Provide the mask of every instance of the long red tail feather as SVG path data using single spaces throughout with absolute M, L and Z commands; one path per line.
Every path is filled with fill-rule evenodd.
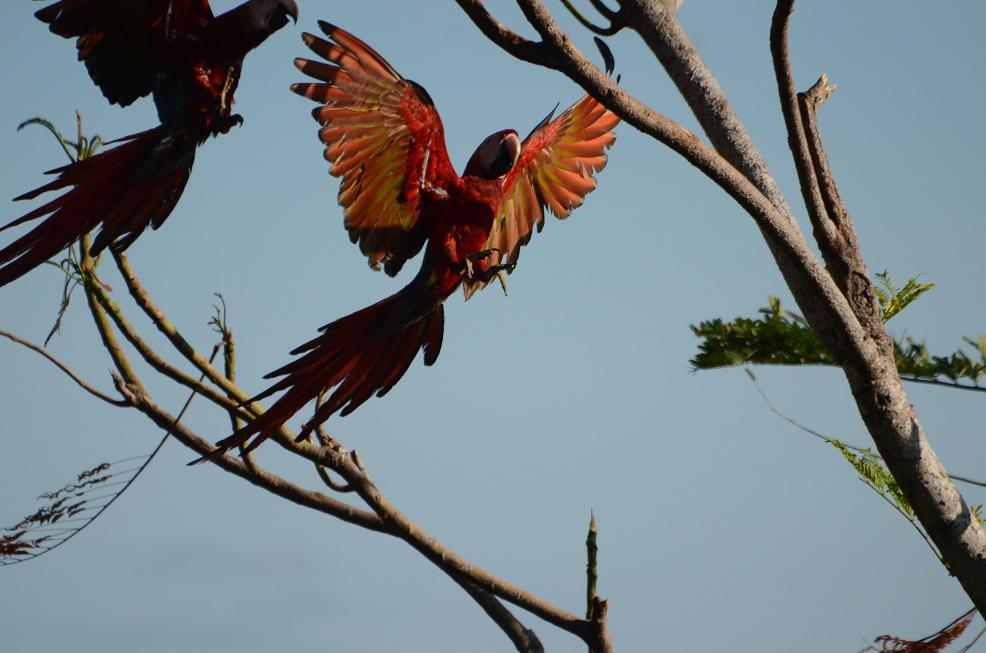
M 377 303 L 322 327 L 322 334 L 291 352 L 303 356 L 269 374 L 265 378 L 284 377 L 249 401 L 257 401 L 282 390 L 288 390 L 266 412 L 230 436 L 216 443 L 217 448 L 212 454 L 195 462 L 218 457 L 252 439 L 245 451 L 256 448 L 304 406 L 325 390 L 338 386 L 303 429 L 299 438 L 304 438 L 319 424 L 338 411 L 348 415 L 373 395 L 382 396 L 400 380 L 420 350 L 424 350 L 424 363 L 429 366 L 436 361 L 442 345 L 444 325 L 443 305 L 429 298 L 416 280 L 401 291 Z
M 63 194 L 2 227 L 1 231 L 47 215 L 38 225 L 0 250 L 0 286 L 10 283 L 46 261 L 102 223 L 102 227 L 94 242 L 92 250 L 95 255 L 114 241 L 124 248 L 130 244 L 149 226 L 156 229 L 170 215 L 181 195 L 190 174 L 195 152 L 195 143 L 174 136 L 161 127 L 122 138 L 117 145 L 100 153 L 48 172 L 59 175 L 56 179 L 14 199 L 33 199 L 46 192 L 70 188 Z

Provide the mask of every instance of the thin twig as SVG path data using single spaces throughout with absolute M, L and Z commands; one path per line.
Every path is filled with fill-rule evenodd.
M 801 188 L 802 194 L 814 232 L 815 238 L 827 263 L 835 257 L 834 253 L 837 249 L 838 232 L 829 218 L 822 197 L 803 126 L 788 48 L 788 31 L 795 0 L 779 0 L 774 11 L 770 32 L 770 47 L 781 106 L 788 136 L 788 143 L 792 153 Z
M 50 552 L 69 541 L 88 527 L 98 518 L 124 493 L 128 490 L 135 481 L 149 465 L 163 447 L 178 421 L 182 418 L 196 395 L 194 391 L 187 398 L 172 425 L 140 466 L 134 470 L 127 470 L 133 472 L 132 476 L 123 483 L 120 490 L 109 496 L 109 500 L 99 506 L 97 512 L 93 515 L 81 526 L 38 555 Z M 214 348 L 209 361 L 215 358 L 219 350 L 218 343 Z M 99 486 L 105 488 L 116 484 L 110 483 Z M 96 497 L 93 501 L 99 500 L 106 497 Z M 61 520 L 61 524 L 72 520 Z M 124 406 L 131 406 L 129 401 Z M 120 472 L 124 474 L 129 472 Z
M 744 370 L 767 407 L 769 411 L 799 429 L 828 443 L 839 442 L 848 449 L 861 453 L 874 453 L 871 449 L 851 444 L 823 434 L 801 423 L 778 409 L 770 399 L 753 373 L 745 367 Z M 986 487 L 986 482 L 976 480 L 966 477 L 949 473 L 949 478 L 961 482 L 980 487 Z M 883 460 L 877 452 L 877 457 Z
M 250 398 L 222 373 L 211 365 L 190 345 L 164 313 L 153 301 L 138 279 L 132 268 L 126 254 L 111 246 L 111 253 L 131 296 L 138 306 L 179 353 L 189 361 L 213 383 L 219 387 L 238 403 L 245 401 Z
M 129 322 L 119 305 L 114 301 L 100 284 L 85 278 L 87 287 L 101 307 L 110 317 L 122 335 L 149 365 L 159 373 L 190 389 L 194 390 L 207 399 L 227 410 L 238 408 L 238 402 L 217 391 L 213 387 L 200 382 L 181 371 L 166 361 L 145 341 Z
M 972 648 L 982 637 L 986 632 L 986 626 L 984 626 L 974 638 L 965 646 L 956 653 L 968 653 Z
M 52 363 L 68 376 L 78 385 L 84 390 L 99 399 L 105 402 L 118 407 L 128 407 L 131 405 L 125 400 L 117 399 L 103 393 L 84 380 L 70 368 L 43 348 L 8 331 L 0 328 L 0 335 L 37 353 L 44 357 Z
M 986 392 L 986 387 L 982 386 L 976 386 L 961 384 L 957 382 L 946 381 L 939 379 L 933 379 L 908 376 L 901 376 L 902 380 L 909 382 L 923 384 L 933 385 L 970 391 L 977 392 Z
M 240 459 L 230 456 L 223 456 L 212 461 L 224 470 L 240 477 L 276 495 L 296 503 L 370 530 L 394 535 L 391 529 L 375 514 L 354 507 L 320 493 L 304 489 L 259 467 L 251 469 Z M 162 429 L 173 428 L 172 435 L 186 446 L 200 455 L 210 454 L 214 448 L 210 442 L 196 434 L 162 408 L 144 391 L 129 384 L 119 376 L 114 375 L 114 381 L 119 391 L 131 401 L 136 408 L 146 415 Z
M 935 546 L 913 516 L 909 515 L 899 506 L 865 478 L 859 476 L 859 480 L 876 493 L 882 499 L 898 512 L 916 531 L 926 543 L 939 562 L 947 568 L 947 563 L 940 552 Z

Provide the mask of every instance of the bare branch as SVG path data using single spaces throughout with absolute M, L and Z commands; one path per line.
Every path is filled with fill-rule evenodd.
M 190 345 L 164 313 L 153 301 L 140 282 L 130 265 L 126 254 L 112 246 L 111 251 L 115 262 L 133 299 L 155 326 L 168 340 L 174 348 L 210 380 L 238 402 L 246 401 L 250 397 L 244 393 L 229 379 L 222 373 L 211 365 Z
M 457 3 L 483 33 L 489 39 L 518 59 L 543 66 L 551 67 L 544 47 L 542 43 L 531 41 L 510 30 L 490 15 L 483 4 L 482 0 L 456 0 Z
M 213 461 L 219 467 L 283 498 L 364 528 L 393 535 L 392 531 L 374 514 L 354 507 L 320 493 L 304 489 L 284 479 L 258 467 L 252 469 L 239 459 L 228 455 Z M 145 391 L 128 383 L 117 375 L 113 375 L 116 388 L 138 409 L 162 429 L 172 428 L 172 435 L 183 444 L 201 455 L 212 453 L 213 447 L 209 441 L 200 437 L 158 405 L 153 400 Z
M 52 363 L 68 376 L 78 385 L 84 390 L 99 399 L 105 402 L 118 407 L 128 407 L 131 405 L 125 400 L 117 399 L 103 393 L 84 380 L 70 368 L 43 348 L 8 331 L 0 328 L 0 335 L 37 353 L 44 357 Z
M 829 218 L 822 198 L 805 134 L 788 50 L 788 31 L 795 0 L 779 0 L 774 12 L 770 32 L 770 44 L 781 107 L 787 131 L 789 146 L 792 152 L 804 200 L 814 231 L 814 235 L 827 262 L 836 248 L 837 233 Z
M 876 298 L 873 292 L 869 274 L 858 246 L 856 232 L 848 211 L 838 192 L 817 124 L 817 109 L 834 91 L 834 85 L 829 85 L 826 75 L 822 75 L 816 83 L 807 92 L 798 94 L 798 105 L 813 169 L 823 203 L 834 234 L 832 242 L 819 241 L 830 273 L 845 294 L 856 316 L 882 348 L 892 347 L 892 342 L 886 331 Z
M 314 453 L 317 461 L 338 473 L 351 485 L 368 506 L 400 537 L 446 573 L 459 581 L 469 583 L 519 607 L 581 638 L 589 644 L 594 640 L 593 624 L 575 615 L 562 610 L 519 587 L 511 584 L 474 565 L 435 540 L 393 505 L 381 492 L 360 464 L 357 457 L 339 447 L 317 447 L 305 441 L 295 444 L 308 457 Z
M 453 578 L 500 628 L 509 638 L 519 653 L 544 653 L 544 648 L 534 631 L 527 628 L 497 599 L 489 593 L 466 582 Z
M 123 336 L 148 364 L 159 373 L 197 392 L 209 400 L 225 409 L 237 409 L 238 402 L 216 391 L 213 387 L 199 382 L 164 360 L 139 334 L 129 322 L 119 305 L 112 299 L 101 285 L 84 275 L 86 288 L 112 320 Z M 207 368 L 214 370 L 211 365 L 206 364 Z

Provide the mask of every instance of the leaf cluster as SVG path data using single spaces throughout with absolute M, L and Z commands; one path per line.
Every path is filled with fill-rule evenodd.
M 747 364 L 776 365 L 836 365 L 834 358 L 811 330 L 802 315 L 784 309 L 776 296 L 768 296 L 768 306 L 759 309 L 759 318 L 738 317 L 729 322 L 718 318 L 690 326 L 693 333 L 701 339 L 698 353 L 690 362 L 695 369 L 709 369 Z M 986 335 L 980 335 L 977 339 L 965 338 L 964 343 L 973 349 L 973 354 L 960 349 L 946 356 L 932 355 L 924 342 L 909 336 L 895 341 L 895 357 L 899 373 L 905 378 L 918 381 L 949 384 L 969 388 L 981 388 L 979 384 L 986 374 Z M 874 290 L 884 321 L 893 318 L 916 299 L 932 288 L 934 284 L 921 284 L 913 277 L 902 287 L 897 287 L 890 274 L 879 273 Z

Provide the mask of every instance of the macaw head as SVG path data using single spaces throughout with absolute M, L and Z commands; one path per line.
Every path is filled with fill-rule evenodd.
M 272 34 L 287 24 L 289 15 L 296 23 L 298 16 L 298 7 L 295 0 L 251 0 L 247 3 L 249 19 L 255 30 L 260 33 Z
M 515 130 L 504 130 L 488 136 L 479 146 L 469 160 L 464 172 L 464 176 L 475 176 L 485 179 L 493 180 L 505 175 L 513 169 L 520 157 L 522 144 Z

